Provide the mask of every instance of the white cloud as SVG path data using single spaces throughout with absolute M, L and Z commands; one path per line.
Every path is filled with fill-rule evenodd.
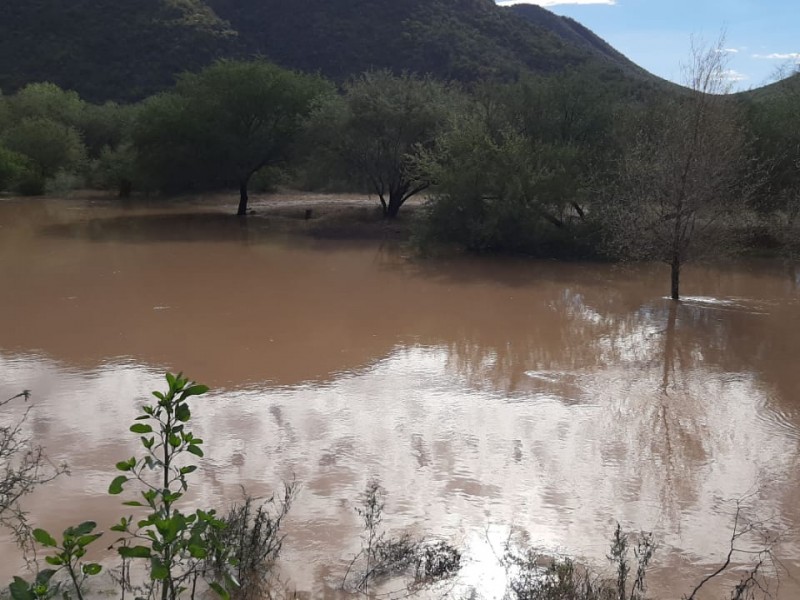
M 739 53 L 739 49 L 735 48 L 726 48 L 722 50 L 727 53 Z
M 761 59 L 784 60 L 791 60 L 800 61 L 800 51 L 795 53 L 773 53 L 764 55 L 760 54 L 754 54 L 753 58 Z
M 533 4 L 545 7 L 568 4 L 574 4 L 586 5 L 590 4 L 613 5 L 617 4 L 617 0 L 498 0 L 497 3 L 502 6 L 508 6 L 518 4 Z
M 748 76 L 735 70 L 731 69 L 723 72 L 722 75 L 722 80 L 730 82 L 740 82 L 748 79 Z

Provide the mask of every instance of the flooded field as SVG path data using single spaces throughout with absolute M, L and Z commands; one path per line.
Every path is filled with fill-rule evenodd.
M 126 430 L 149 390 L 162 388 L 164 370 L 180 370 L 213 389 L 195 405 L 195 432 L 206 440 L 206 459 L 195 476 L 194 499 L 221 507 L 240 498 L 242 486 L 256 495 L 270 494 L 282 480 L 295 476 L 301 488 L 289 520 L 281 572 L 296 590 L 317 594 L 338 587 L 349 560 L 359 548 L 358 498 L 369 478 L 377 477 L 387 491 L 385 525 L 392 532 L 430 533 L 464 547 L 465 564 L 455 583 L 461 595 L 473 588 L 486 599 L 502 596 L 504 573 L 496 558 L 509 534 L 522 532 L 543 553 L 567 553 L 602 568 L 616 521 L 628 529 L 653 531 L 659 542 L 650 586 L 654 597 L 678 598 L 725 559 L 737 501 L 782 537 L 775 549 L 785 568 L 778 598 L 800 598 L 800 268 L 762 260 L 686 269 L 681 287 L 688 297 L 677 305 L 666 299 L 669 272 L 663 267 L 467 258 L 418 260 L 391 244 L 289 238 L 275 234 L 267 218 L 237 219 L 205 202 L 126 207 L 102 200 L 0 200 L 0 399 L 31 389 L 30 428 L 54 462 L 67 461 L 71 472 L 26 500 L 36 525 L 57 529 L 93 517 L 104 529 L 126 511 L 106 493 L 115 462 L 132 456 L 137 439 Z M 23 566 L 8 540 L 0 548 L 0 575 L 6 581 Z

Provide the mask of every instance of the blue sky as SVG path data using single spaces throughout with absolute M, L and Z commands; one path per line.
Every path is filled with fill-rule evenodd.
M 710 43 L 718 40 L 721 30 L 726 32 L 725 47 L 728 51 L 730 78 L 736 89 L 746 89 L 763 85 L 774 79 L 778 67 L 800 63 L 800 0 L 526 0 L 532 4 L 538 4 L 558 14 L 571 17 L 588 27 L 633 61 L 659 76 L 681 83 L 681 63 L 688 60 L 691 36 L 695 35 Z M 514 0 L 499 0 L 499 4 L 522 3 Z

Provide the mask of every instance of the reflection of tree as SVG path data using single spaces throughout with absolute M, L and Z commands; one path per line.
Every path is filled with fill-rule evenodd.
M 713 521 L 722 532 L 729 524 L 713 505 L 713 497 L 733 498 L 766 479 L 785 477 L 785 460 L 794 444 L 771 425 L 769 412 L 777 407 L 765 403 L 767 390 L 758 376 L 762 353 L 775 343 L 753 333 L 754 324 L 770 320 L 745 302 L 716 301 L 712 298 L 673 303 L 665 299 L 637 302 L 626 290 L 610 291 L 575 285 L 536 309 L 535 317 L 511 322 L 499 318 L 491 328 L 473 322 L 463 337 L 448 344 L 448 366 L 476 388 L 499 392 L 546 421 L 523 441 L 523 447 L 535 440 L 545 449 L 537 459 L 539 474 L 558 495 L 563 480 L 580 487 L 571 496 L 587 493 L 586 501 L 602 509 L 628 511 L 626 502 L 650 504 L 650 517 L 665 527 L 667 535 L 685 529 L 690 515 L 704 514 L 704 525 Z M 575 467 L 583 463 L 587 480 L 575 482 Z M 782 501 L 774 495 L 762 499 L 766 504 Z

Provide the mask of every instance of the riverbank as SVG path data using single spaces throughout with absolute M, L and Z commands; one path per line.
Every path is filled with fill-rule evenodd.
M 214 238 L 227 234 L 239 236 L 241 232 L 345 241 L 389 241 L 403 243 L 415 237 L 426 254 L 439 254 L 440 249 L 452 249 L 463 247 L 453 240 L 439 240 L 439 234 L 421 221 L 429 198 L 423 194 L 408 199 L 394 220 L 385 219 L 378 197 L 366 194 L 309 192 L 283 188 L 276 191 L 250 194 L 249 213 L 246 218 L 235 217 L 238 196 L 231 191 L 169 196 L 136 194 L 129 198 L 120 198 L 110 193 L 94 190 L 78 190 L 63 196 L 19 197 L 0 194 L 0 201 L 44 204 L 49 212 L 72 203 L 118 209 L 113 221 L 97 219 L 91 224 L 95 235 L 111 234 L 129 236 L 131 228 L 139 232 L 141 223 L 133 224 L 132 216 L 150 220 L 149 231 L 156 222 L 163 236 L 174 238 L 177 233 L 199 239 L 205 235 Z M 585 260 L 606 262 L 610 258 L 604 254 L 599 232 L 590 222 L 567 229 L 537 229 L 526 232 L 527 239 L 506 245 L 472 248 L 477 253 L 552 259 L 566 261 Z M 797 236 L 792 227 L 765 221 L 733 235 L 741 241 L 740 256 L 753 258 L 797 259 Z

